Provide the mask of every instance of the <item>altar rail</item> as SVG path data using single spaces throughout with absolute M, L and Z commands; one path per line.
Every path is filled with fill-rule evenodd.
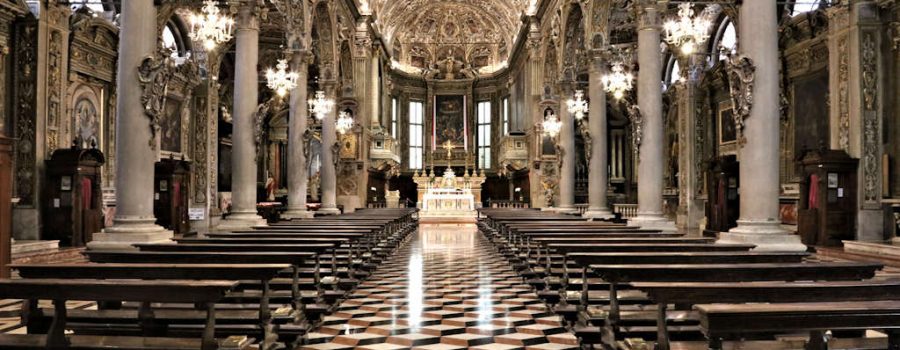
M 489 202 L 489 208 L 503 208 L 522 209 L 526 209 L 530 207 L 529 203 L 525 202 L 517 201 L 507 201 L 501 200 L 497 201 L 493 200 Z
M 638 208 L 638 204 L 613 204 L 613 212 L 617 214 L 621 214 L 622 219 L 629 219 L 633 218 L 637 216 Z

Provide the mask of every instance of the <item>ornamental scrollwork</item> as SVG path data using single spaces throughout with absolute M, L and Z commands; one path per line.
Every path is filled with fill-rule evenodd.
M 631 103 L 627 108 L 627 114 L 631 124 L 633 151 L 637 160 L 639 159 L 640 153 L 640 147 L 642 143 L 643 131 L 643 117 L 640 108 L 637 104 Z
M 736 55 L 725 61 L 730 90 L 730 94 L 734 108 L 734 114 L 735 126 L 740 146 L 746 143 L 746 139 L 743 132 L 745 121 L 750 115 L 753 107 L 754 99 L 753 91 L 756 68 L 753 61 L 748 57 L 741 55 Z
M 592 136 L 589 129 L 589 125 L 587 121 L 583 120 L 579 124 L 579 129 L 584 141 L 584 147 L 585 161 L 588 167 L 590 167 L 592 156 L 593 141 Z
M 174 61 L 171 57 L 171 50 L 159 45 L 155 54 L 147 56 L 143 59 L 138 67 L 138 77 L 140 85 L 142 89 L 141 101 L 143 106 L 144 112 L 150 120 L 150 125 L 151 137 L 148 143 L 153 150 L 157 149 L 156 140 L 160 127 L 160 121 L 163 116 L 169 85 L 175 73 L 176 66 Z

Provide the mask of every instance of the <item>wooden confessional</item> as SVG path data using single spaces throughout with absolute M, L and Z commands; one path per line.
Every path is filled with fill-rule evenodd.
M 859 159 L 851 158 L 844 150 L 822 150 L 807 151 L 799 160 L 802 177 L 800 185 L 800 199 L 798 203 L 798 231 L 804 244 L 811 246 L 841 246 L 841 240 L 854 239 L 856 216 L 857 188 L 857 170 Z
M 154 213 L 157 220 L 157 224 L 178 234 L 183 234 L 190 231 L 189 210 L 189 201 L 191 168 L 188 161 L 169 158 L 162 159 L 155 164 Z
M 45 161 L 47 181 L 42 201 L 43 211 L 42 240 L 59 240 L 62 246 L 82 247 L 91 241 L 92 234 L 102 229 L 103 221 L 101 190 L 101 167 L 105 161 L 103 153 L 95 148 L 85 149 L 77 146 L 67 149 L 58 149 Z
M 8 267 L 11 262 L 12 198 L 12 181 L 13 146 L 14 140 L 0 135 L 0 278 L 9 278 L 11 274 Z
M 728 231 L 732 228 L 736 227 L 739 216 L 739 183 L 739 164 L 735 156 L 730 155 L 713 159 L 710 163 L 708 169 L 707 182 L 709 198 L 706 207 L 707 224 L 703 235 L 714 237 L 719 233 Z

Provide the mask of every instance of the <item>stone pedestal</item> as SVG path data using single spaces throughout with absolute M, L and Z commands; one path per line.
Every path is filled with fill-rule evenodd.
M 141 101 L 142 89 L 138 74 L 138 68 L 145 57 L 156 55 L 156 8 L 153 0 L 131 0 L 123 3 L 121 13 L 120 46 L 118 64 L 116 135 L 127 135 L 127 137 L 116 137 L 116 194 L 117 208 L 112 226 L 94 234 L 92 242 L 87 243 L 88 249 L 105 250 L 130 250 L 135 249 L 131 244 L 169 241 L 172 237 L 173 233 L 156 224 L 156 219 L 153 214 L 154 182 L 154 165 L 158 151 L 150 146 L 156 143 L 151 132 L 150 120 Z

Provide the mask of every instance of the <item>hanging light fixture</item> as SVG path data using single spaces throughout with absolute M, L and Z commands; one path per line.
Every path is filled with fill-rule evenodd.
M 196 42 L 202 42 L 208 51 L 214 49 L 217 45 L 228 41 L 232 39 L 234 20 L 230 16 L 222 15 L 215 1 L 211 0 L 205 0 L 201 12 L 192 14 L 190 19 L 191 25 L 190 38 Z
M 562 124 L 558 117 L 552 111 L 547 115 L 546 115 L 542 124 L 542 129 L 544 134 L 554 139 L 560 132 L 562 128 Z
M 709 29 L 712 23 L 703 16 L 698 16 L 694 17 L 694 10 L 690 3 L 680 3 L 677 17 L 669 20 L 662 26 L 665 33 L 665 39 L 669 44 L 680 47 L 682 54 L 687 55 L 691 54 L 704 42 L 709 38 Z
M 584 90 L 576 90 L 575 93 L 574 98 L 567 101 L 568 111 L 574 115 L 576 119 L 581 120 L 589 112 L 589 108 L 588 103 L 584 98 Z
M 611 73 L 604 75 L 601 79 L 605 90 L 619 100 L 623 98 L 627 92 L 629 92 L 633 87 L 633 76 L 630 72 L 626 72 L 622 63 L 615 63 L 611 69 Z
M 344 134 L 352 128 L 354 122 L 352 118 L 349 113 L 345 111 L 341 111 L 337 120 L 336 121 L 336 131 L 341 134 Z
M 334 101 L 326 98 L 324 91 L 316 91 L 314 98 L 308 101 L 309 107 L 309 112 L 315 116 L 315 117 L 320 120 L 325 118 L 326 114 L 330 113 L 334 105 Z
M 275 71 L 271 68 L 269 68 L 266 73 L 267 85 L 270 89 L 274 90 L 280 97 L 284 97 L 288 92 L 296 87 L 299 76 L 296 72 L 287 72 L 288 64 L 286 59 L 278 60 Z

